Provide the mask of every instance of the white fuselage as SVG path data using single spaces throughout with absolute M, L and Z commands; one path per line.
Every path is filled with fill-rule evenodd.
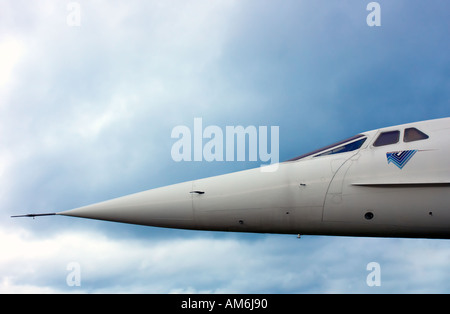
M 362 236 L 450 238 L 450 117 L 397 126 L 361 133 L 359 136 L 318 151 L 307 156 L 278 164 L 268 171 L 258 168 L 159 188 L 59 213 L 64 215 L 171 228 L 248 232 Z

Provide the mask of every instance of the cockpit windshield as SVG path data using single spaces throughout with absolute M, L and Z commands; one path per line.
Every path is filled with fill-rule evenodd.
M 367 139 L 363 134 L 360 134 L 347 139 L 346 139 L 311 152 L 297 157 L 287 161 L 294 161 L 302 159 L 310 156 L 317 157 L 348 152 L 356 150 L 360 148 Z

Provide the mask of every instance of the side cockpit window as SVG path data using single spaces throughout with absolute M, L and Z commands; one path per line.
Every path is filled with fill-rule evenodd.
M 404 142 L 411 142 L 420 140 L 424 140 L 429 138 L 429 136 L 421 131 L 415 128 L 407 128 L 405 129 L 404 138 Z
M 313 158 L 317 157 L 341 153 L 353 151 L 359 149 L 363 144 L 366 141 L 367 137 L 361 133 L 357 135 L 347 139 L 325 147 L 318 149 L 306 154 L 287 160 L 290 161 L 295 161 L 312 156 Z
M 400 135 L 400 131 L 397 130 L 395 131 L 384 132 L 380 134 L 374 143 L 373 146 L 377 147 L 382 146 L 398 143 Z
M 359 149 L 363 144 L 366 140 L 366 138 L 362 138 L 362 139 L 343 145 L 325 152 L 317 155 L 313 157 L 318 157 L 323 156 L 336 154 L 353 151 Z

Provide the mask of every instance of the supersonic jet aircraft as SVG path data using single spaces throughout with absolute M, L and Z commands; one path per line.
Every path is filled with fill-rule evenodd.
M 450 117 L 389 127 L 362 133 L 345 140 L 276 165 L 276 171 L 263 171 L 259 168 L 162 187 L 71 210 L 48 214 L 28 214 L 20 217 L 31 217 L 47 215 L 63 215 L 161 227 L 206 230 L 267 233 L 393 237 L 450 238 Z

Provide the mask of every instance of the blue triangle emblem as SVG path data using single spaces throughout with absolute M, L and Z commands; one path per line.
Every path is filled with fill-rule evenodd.
M 406 151 L 402 151 L 392 152 L 386 153 L 388 164 L 392 162 L 394 164 L 399 168 L 402 169 L 414 155 L 417 151 L 418 150 L 404 150 Z

